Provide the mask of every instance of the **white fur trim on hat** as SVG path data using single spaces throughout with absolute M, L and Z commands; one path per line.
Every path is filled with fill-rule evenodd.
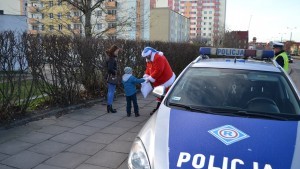
M 148 52 L 142 52 L 142 57 L 145 57 L 151 55 L 152 51 L 151 53 L 151 50 L 146 51 Z
M 146 57 L 152 54 L 157 52 L 157 50 L 156 50 L 151 47 L 145 47 L 143 51 L 142 52 L 142 57 Z

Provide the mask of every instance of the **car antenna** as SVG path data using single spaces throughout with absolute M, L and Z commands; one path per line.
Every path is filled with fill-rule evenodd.
M 235 64 L 237 59 L 235 55 L 234 62 Z

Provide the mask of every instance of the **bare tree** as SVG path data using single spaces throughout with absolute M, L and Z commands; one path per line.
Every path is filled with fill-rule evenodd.
M 104 0 L 97 0 L 95 4 L 93 6 L 92 4 L 92 0 L 61 0 L 67 2 L 72 5 L 76 8 L 82 12 L 85 17 L 84 27 L 85 29 L 85 36 L 87 37 L 91 37 L 92 35 L 92 26 L 91 22 L 92 12 L 97 8 L 101 8 L 102 3 L 103 5 Z

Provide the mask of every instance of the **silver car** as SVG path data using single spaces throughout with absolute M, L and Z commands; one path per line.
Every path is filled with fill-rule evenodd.
M 160 86 L 155 88 L 153 92 L 156 96 L 164 98 L 159 109 L 147 122 L 141 130 L 133 143 L 128 160 L 129 169 L 173 169 L 177 168 L 190 169 L 236 169 L 240 168 L 247 169 L 300 169 L 300 99 L 298 91 L 290 78 L 280 66 L 273 61 L 263 61 L 244 59 L 238 59 L 238 56 L 244 56 L 248 52 L 229 49 L 224 49 L 232 51 L 225 52 L 226 56 L 220 59 L 202 59 L 206 57 L 199 57 L 185 68 L 166 95 L 164 95 L 164 87 Z M 218 49 L 207 49 L 202 54 L 208 54 L 207 52 L 215 52 L 218 56 Z M 257 51 L 262 59 L 265 52 Z

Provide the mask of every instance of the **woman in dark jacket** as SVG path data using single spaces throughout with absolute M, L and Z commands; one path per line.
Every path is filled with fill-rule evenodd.
M 108 71 L 107 77 L 111 76 L 116 77 L 117 71 L 117 65 L 116 58 L 120 49 L 120 48 L 115 45 L 114 45 L 109 48 L 111 49 L 106 50 L 106 53 L 108 57 L 106 63 L 107 69 L 107 73 Z M 117 111 L 117 110 L 112 108 L 112 104 L 114 99 L 114 95 L 116 88 L 116 84 L 113 84 L 108 82 L 108 86 L 107 101 L 107 113 L 111 112 L 112 113 L 116 113 Z

